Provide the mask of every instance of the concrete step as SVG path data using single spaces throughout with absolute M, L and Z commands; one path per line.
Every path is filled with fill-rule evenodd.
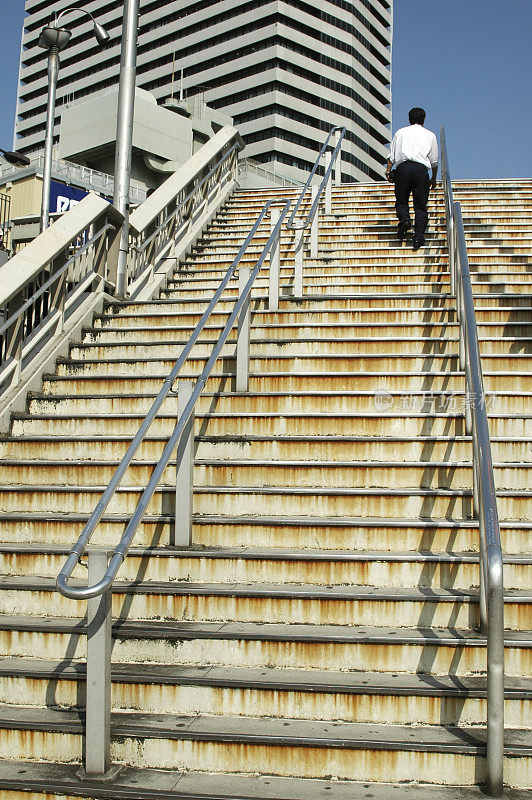
M 305 549 L 346 550 L 359 554 L 377 549 L 384 552 L 401 550 L 435 554 L 465 552 L 475 555 L 479 548 L 478 522 L 471 519 L 424 519 L 269 516 L 260 515 L 227 517 L 205 514 L 193 516 L 192 542 L 203 547 L 229 547 L 248 548 L 251 540 L 256 547 Z M 0 526 L 5 552 L 21 543 L 29 547 L 44 543 L 48 546 L 69 546 L 80 535 L 89 515 L 70 511 L 63 513 L 20 512 L 0 513 Z M 174 539 L 174 512 L 143 516 L 134 540 L 135 546 L 142 547 L 168 546 Z M 532 523 L 503 521 L 501 525 L 503 550 L 511 555 L 529 555 L 528 543 Z M 119 540 L 130 517 L 124 514 L 104 515 L 91 540 L 95 544 L 114 547 Z
M 373 550 L 362 553 L 334 550 L 242 547 L 238 548 L 193 546 L 185 549 L 165 546 L 158 548 L 131 548 L 120 572 L 121 580 L 200 582 L 229 584 L 238 583 L 310 583 L 314 585 L 340 585 L 386 587 L 404 587 L 456 589 L 476 589 L 479 584 L 479 564 L 478 553 L 421 553 Z M 68 545 L 23 545 L 18 543 L 2 542 L 0 546 L 0 575 L 14 577 L 34 576 L 55 580 L 70 550 Z M 506 589 L 525 590 L 530 582 L 532 558 L 524 555 L 507 554 L 505 558 L 504 575 Z M 78 567 L 77 577 L 83 579 L 86 573 Z
M 483 725 L 486 715 L 486 677 L 439 677 L 416 674 L 393 675 L 375 672 L 348 672 L 263 669 L 240 667 L 195 667 L 166 664 L 115 664 L 112 670 L 112 710 L 167 714 L 178 708 L 183 715 L 204 714 L 223 717 L 259 717 L 399 725 L 407 725 L 414 717 L 421 725 Z M 84 664 L 76 661 L 55 661 L 36 659 L 6 658 L 0 664 L 0 703 L 9 705 L 13 696 L 18 696 L 26 707 L 50 707 L 50 681 L 54 682 L 54 706 L 66 709 L 84 709 L 86 705 L 86 670 Z M 508 678 L 505 687 L 505 723 L 511 729 L 524 727 L 520 706 L 529 707 L 532 701 L 532 680 L 524 678 Z
M 384 621 L 393 619 L 395 625 L 442 628 L 454 625 L 459 628 L 479 627 L 478 589 L 355 586 L 337 585 L 244 583 L 164 582 L 137 580 L 134 584 L 122 582 L 118 577 L 113 584 L 113 617 L 135 620 L 186 620 L 192 622 L 269 622 L 282 623 L 289 619 L 292 624 L 386 626 Z M 0 614 L 13 615 L 71 617 L 79 613 L 79 602 L 57 594 L 55 580 L 31 576 L 15 577 L 0 576 Z M 532 595 L 528 590 L 505 590 L 504 608 L 505 626 L 512 630 L 529 630 Z
M 309 433 L 294 436 L 284 435 L 262 436 L 254 433 L 251 426 L 246 430 L 242 425 L 241 432 L 227 435 L 213 435 L 207 426 L 205 433 L 196 437 L 194 453 L 197 465 L 227 460 L 229 467 L 242 463 L 271 462 L 272 468 L 279 469 L 286 462 L 299 465 L 305 463 L 312 469 L 315 463 L 325 470 L 327 465 L 348 463 L 354 466 L 353 481 L 357 472 L 357 464 L 367 463 L 369 469 L 394 457 L 390 464 L 405 462 L 425 464 L 429 471 L 436 464 L 446 464 L 451 469 L 460 469 L 462 464 L 470 462 L 472 458 L 472 441 L 470 436 L 424 435 L 413 438 L 390 434 L 384 427 L 380 436 L 367 437 L 354 435 L 320 436 Z M 102 429 L 88 435 L 66 436 L 0 437 L 0 456 L 4 461 L 7 477 L 19 463 L 18 474 L 34 466 L 50 464 L 51 471 L 56 460 L 58 465 L 72 463 L 75 470 L 80 463 L 96 466 L 120 461 L 130 443 L 131 436 L 117 436 L 112 430 L 106 435 Z M 492 439 L 492 458 L 499 469 L 519 470 L 518 465 L 530 461 L 532 454 L 532 437 L 525 439 Z M 166 445 L 166 437 L 146 436 L 135 455 L 135 462 L 155 463 Z M 168 425 L 168 435 L 174 429 Z M 526 475 L 519 473 L 519 480 Z M 12 482 L 6 477 L 3 482 Z
M 252 353 L 249 360 L 249 374 L 260 375 L 291 373 L 296 377 L 324 374 L 332 380 L 339 374 L 374 372 L 384 375 L 397 372 L 412 373 L 436 373 L 446 371 L 451 374 L 458 369 L 458 354 L 441 355 L 432 352 L 423 353 L 421 344 L 420 351 L 375 353 L 362 352 L 361 354 L 312 352 L 308 354 L 285 355 L 281 352 L 263 356 Z M 61 377 L 75 376 L 80 377 L 97 376 L 101 377 L 119 375 L 135 377 L 139 372 L 139 358 L 122 358 L 108 355 L 103 359 L 85 357 L 81 359 L 58 358 L 56 362 L 56 376 Z M 482 358 L 483 371 L 487 375 L 508 370 L 514 373 L 522 373 L 524 382 L 532 373 L 532 354 L 519 353 L 487 354 Z M 162 374 L 169 375 L 177 358 L 161 356 L 142 357 L 142 373 L 146 377 Z M 200 375 L 211 355 L 207 353 L 203 356 L 189 356 L 179 372 L 182 377 Z M 236 356 L 223 353 L 211 372 L 212 376 L 219 375 L 236 364 Z
M 227 458 L 220 452 L 220 460 L 195 458 L 194 483 L 196 487 L 269 487 L 341 489 L 353 487 L 360 489 L 395 487 L 401 489 L 469 489 L 473 484 L 472 462 L 434 461 L 430 452 L 426 456 L 427 460 L 411 461 L 399 461 L 341 460 L 337 454 L 335 460 L 311 461 L 304 457 L 311 448 L 303 449 L 302 459 L 271 460 L 271 456 L 263 459 Z M 42 484 L 52 486 L 108 485 L 119 464 L 119 459 L 55 459 L 4 460 L 2 474 L 4 487 Z M 494 462 L 494 480 L 498 490 L 530 492 L 532 488 L 532 464 L 520 462 Z M 134 459 L 122 480 L 122 485 L 134 487 L 146 485 L 158 460 Z M 170 460 L 161 477 L 161 487 L 175 485 L 176 461 Z
M 456 324 L 456 312 L 449 301 L 431 295 L 417 300 L 414 304 L 405 298 L 405 308 L 398 307 L 390 308 L 391 296 L 385 296 L 357 308 L 348 308 L 343 311 L 338 305 L 326 308 L 316 306 L 312 312 L 311 324 L 346 325 L 420 325 Z M 189 303 L 182 306 L 166 304 L 162 310 L 159 303 L 149 307 L 124 308 L 122 312 L 112 306 L 104 315 L 94 317 L 94 327 L 98 329 L 137 327 L 165 327 L 177 325 L 196 326 L 203 311 L 191 309 Z M 476 317 L 478 325 L 499 325 L 530 324 L 531 307 L 510 305 L 506 299 L 497 306 L 494 302 L 486 306 L 486 300 L 482 298 L 476 302 Z M 293 308 L 282 308 L 289 301 L 281 300 L 281 309 L 275 313 L 259 307 L 252 309 L 252 330 L 258 325 L 307 325 L 309 321 L 305 312 L 294 304 Z M 209 318 L 209 324 L 220 326 L 225 324 L 232 308 L 220 309 L 218 305 Z M 352 302 L 351 298 L 345 301 L 347 306 Z M 509 301 L 514 302 L 514 296 Z
M 454 317 L 456 305 L 454 298 L 444 293 L 426 292 L 422 286 L 418 292 L 408 294 L 404 292 L 374 294 L 369 292 L 358 294 L 349 293 L 318 295 L 307 294 L 301 299 L 286 297 L 280 297 L 280 312 L 274 313 L 299 312 L 297 318 L 301 319 L 303 313 L 329 312 L 333 310 L 342 315 L 361 309 L 370 310 L 372 314 L 377 314 L 374 321 L 382 321 L 383 310 L 393 310 L 400 311 L 404 314 L 410 310 L 420 310 L 427 315 L 434 311 L 451 313 Z M 128 304 L 127 312 L 156 318 L 170 314 L 187 312 L 204 313 L 213 294 L 208 298 L 201 299 L 187 298 L 163 298 L 148 304 Z M 476 313 L 483 309 L 499 313 L 520 314 L 526 313 L 520 309 L 529 309 L 532 304 L 532 293 L 502 293 L 491 291 L 487 293 L 475 292 L 475 303 Z M 254 296 L 251 302 L 252 314 L 266 311 L 268 300 L 265 293 L 260 296 Z M 236 293 L 232 299 L 221 299 L 216 306 L 216 313 L 231 313 L 234 307 Z M 110 314 L 118 312 L 120 307 L 115 304 L 109 307 Z M 284 317 L 269 316 L 270 322 Z M 494 321 L 493 317 L 488 317 L 487 321 Z M 425 317 L 430 322 L 430 316 Z
M 385 240 L 380 239 L 360 241 L 353 240 L 347 236 L 342 240 L 335 236 L 328 242 L 318 237 L 318 261 L 340 259 L 342 263 L 348 263 L 352 259 L 353 264 L 363 263 L 366 259 L 370 262 L 377 262 L 381 259 L 383 264 L 389 264 L 395 259 L 398 265 L 419 264 L 425 257 L 436 258 L 439 265 L 448 264 L 448 248 L 445 236 L 428 234 L 423 247 L 417 251 L 413 251 L 410 236 L 402 242 L 392 236 Z M 490 239 L 486 242 L 470 237 L 467 243 L 468 256 L 474 264 L 485 263 L 487 258 L 501 263 L 510 265 L 514 262 L 525 264 L 531 264 L 530 247 L 532 240 L 527 236 L 516 238 L 514 242 L 509 244 L 506 239 L 495 241 Z M 217 237 L 219 244 L 198 246 L 188 255 L 185 262 L 188 269 L 201 268 L 202 264 L 218 262 L 218 269 L 226 262 L 228 267 L 237 255 L 239 248 L 237 243 L 231 245 L 231 239 Z M 250 243 L 243 257 L 243 262 L 257 261 L 264 248 L 268 237 L 264 235 L 264 240 Z M 294 261 L 294 239 L 280 242 L 280 262 Z M 310 246 L 307 242 L 305 255 L 308 256 Z
M 474 726 L 420 726 L 413 731 L 411 726 L 368 725 L 364 723 L 265 719 L 250 717 L 219 718 L 206 716 L 145 715 L 133 712 L 114 712 L 111 723 L 114 759 L 139 767 L 185 769 L 197 766 L 197 755 L 219 772 L 232 773 L 237 765 L 242 773 L 265 773 L 284 776 L 320 778 L 330 770 L 340 779 L 387 780 L 408 780 L 413 768 L 421 781 L 473 785 L 485 778 L 485 730 Z M 79 761 L 82 753 L 82 722 L 77 711 L 56 709 L 21 709 L 5 706 L 0 711 L 0 724 L 14 757 L 64 762 Z M 509 785 L 518 788 L 528 788 L 532 782 L 532 744 L 529 732 L 508 729 L 505 750 L 505 773 Z M 54 731 L 45 737 L 33 735 L 45 729 Z
M 457 339 L 446 336 L 437 337 L 391 336 L 378 338 L 330 336 L 310 336 L 303 330 L 298 338 L 276 338 L 270 333 L 271 338 L 260 339 L 255 334 L 251 340 L 251 355 L 273 357 L 278 354 L 285 356 L 314 356 L 338 355 L 355 356 L 395 354 L 459 355 L 459 344 Z M 161 341 L 155 333 L 152 340 L 123 342 L 119 340 L 71 345 L 69 359 L 84 361 L 131 359 L 173 358 L 177 360 L 187 342 L 186 337 L 172 341 Z M 499 337 L 479 340 L 481 356 L 527 354 L 532 354 L 532 338 Z M 200 338 L 189 354 L 191 359 L 209 358 L 218 339 Z M 236 330 L 230 341 L 222 348 L 221 357 L 236 355 Z
M 342 390 L 303 390 L 259 392 L 254 393 L 252 402 L 248 395 L 212 390 L 201 394 L 196 407 L 197 413 L 211 412 L 250 413 L 320 413 L 329 414 L 332 401 L 341 413 L 366 413 L 371 417 L 375 412 L 396 413 L 407 415 L 411 413 L 464 413 L 466 403 L 463 386 L 455 389 L 428 389 L 392 390 L 379 388 L 359 391 L 346 389 Z M 151 391 L 133 391 L 119 395 L 119 386 L 105 394 L 90 393 L 93 383 L 92 379 L 82 383 L 84 389 L 76 398 L 69 394 L 61 394 L 59 384 L 65 380 L 49 377 L 50 383 L 56 385 L 53 394 L 36 394 L 29 398 L 29 412 L 54 416 L 68 414 L 82 415 L 142 413 L 142 419 L 150 408 L 160 388 L 160 384 Z M 522 416 L 523 412 L 521 398 L 529 402 L 532 397 L 532 392 L 521 392 L 517 389 L 501 391 L 486 390 L 486 406 L 491 416 L 502 414 Z M 172 416 L 176 413 L 175 397 L 170 397 L 163 402 L 160 413 Z
M 372 295 L 376 293 L 383 295 L 389 294 L 393 295 L 427 293 L 442 294 L 447 290 L 448 282 L 419 282 L 411 281 L 391 282 L 385 279 L 380 283 L 369 283 L 362 280 L 350 283 L 344 282 L 340 284 L 336 281 L 327 284 L 325 280 L 319 283 L 304 279 L 304 295 L 318 295 L 322 294 L 333 297 L 348 295 Z M 532 285 L 532 281 L 511 282 L 503 278 L 497 282 L 487 282 L 481 283 L 473 280 L 473 288 L 476 293 L 495 293 L 500 294 L 513 293 L 530 293 Z M 170 287 L 161 291 L 161 298 L 198 301 L 204 297 L 210 301 L 216 287 L 206 288 L 187 284 L 174 288 Z M 221 300 L 235 303 L 239 296 L 235 286 L 224 289 Z M 251 300 L 264 296 L 265 286 L 260 283 L 251 288 Z M 281 286 L 281 296 L 290 297 L 294 294 L 292 284 Z
M 398 519 L 420 519 L 445 518 L 468 519 L 472 517 L 472 497 L 469 489 L 421 488 L 390 489 L 386 488 L 328 488 L 300 486 L 296 488 L 249 486 L 235 487 L 232 481 L 230 486 L 196 486 L 194 490 L 194 512 L 198 515 L 210 515 L 214 513 L 236 517 L 251 515 L 310 517 L 323 515 L 330 517 L 386 517 Z M 73 508 L 80 514 L 92 513 L 106 485 L 79 486 L 55 484 L 39 485 L 0 485 L 0 512 L 36 512 L 43 508 L 49 513 L 70 513 Z M 531 499 L 530 492 L 514 490 L 499 490 L 497 494 L 500 520 L 528 520 Z M 134 512 L 144 487 L 124 486 L 118 488 L 107 509 L 109 514 L 130 514 Z M 175 511 L 175 488 L 171 487 L 158 487 L 146 510 L 148 514 L 169 514 Z
M 195 432 L 197 436 L 242 437 L 248 429 L 256 437 L 273 437 L 277 440 L 287 437 L 350 437 L 353 442 L 356 437 L 374 437 L 377 442 L 388 436 L 415 437 L 460 437 L 465 435 L 464 412 L 457 409 L 458 403 L 455 397 L 455 409 L 441 414 L 414 414 L 405 407 L 404 413 L 397 412 L 385 413 L 372 412 L 319 414 L 310 412 L 292 413 L 229 412 L 197 413 L 195 419 Z M 13 414 L 11 435 L 18 437 L 89 437 L 93 440 L 97 437 L 134 437 L 145 415 L 141 413 L 67 415 L 58 413 L 47 415 L 32 414 Z M 489 413 L 489 425 L 492 443 L 501 444 L 501 451 L 508 442 L 532 438 L 532 415 L 504 415 Z M 151 437 L 168 436 L 175 426 L 176 414 L 163 413 L 156 417 L 149 431 Z M 32 401 L 37 408 L 39 403 Z M 491 403 L 487 403 L 489 412 Z
M 432 800 L 457 800 L 457 790 L 461 800 L 483 800 L 485 793 L 477 786 L 456 787 L 431 784 L 379 783 L 373 782 L 369 785 L 361 781 L 343 781 L 336 779 L 283 778 L 269 775 L 265 776 L 199 772 L 194 770 L 178 773 L 173 770 L 152 770 L 129 767 L 114 778 L 112 790 L 112 800 L 130 800 L 133 792 L 135 800 L 203 800 L 215 797 L 219 800 L 278 800 L 320 800 L 333 790 L 335 800 L 361 800 L 367 797 L 369 787 L 374 800 L 424 800 L 430 790 Z M 94 782 L 81 779 L 75 774 L 79 765 L 40 763 L 27 761 L 7 760 L 0 762 L 0 784 L 5 800 L 19 800 L 20 790 L 31 791 L 36 798 L 44 796 L 60 800 L 75 791 L 82 791 L 86 796 L 93 790 Z M 505 788 L 506 800 L 527 800 L 532 794 L 529 790 Z M 100 797 L 108 797 L 110 789 L 100 788 Z
M 264 392 L 309 392 L 310 385 L 317 391 L 333 392 L 343 388 L 344 392 L 373 392 L 373 408 L 390 408 L 388 394 L 393 391 L 408 397 L 413 392 L 463 392 L 464 374 L 450 371 L 427 371 L 409 372 L 375 372 L 364 371 L 306 372 L 294 373 L 282 371 L 270 373 L 249 373 L 249 390 L 252 394 Z M 93 394 L 106 395 L 157 394 L 171 369 L 151 374 L 135 375 L 131 364 L 131 373 L 114 372 L 108 375 L 99 373 L 43 376 L 43 392 L 52 395 L 78 395 Z M 532 391 L 532 374 L 524 372 L 493 371 L 484 373 L 484 384 L 486 392 L 517 392 L 520 388 L 527 394 Z M 231 371 L 213 372 L 207 381 L 206 388 L 208 392 L 235 392 L 235 372 Z M 184 374 L 188 377 L 194 378 L 193 372 Z
M 304 273 L 304 290 L 306 294 L 318 294 L 322 291 L 334 289 L 336 294 L 341 292 L 361 294 L 366 286 L 368 291 L 387 293 L 386 287 L 390 287 L 390 291 L 397 292 L 403 291 L 412 292 L 416 291 L 418 286 L 424 287 L 419 291 L 449 292 L 449 273 L 439 273 L 433 274 L 418 272 L 399 277 L 396 271 L 387 274 L 382 272 L 376 273 L 367 272 L 364 267 L 356 274 L 339 276 L 323 272 L 319 275 Z M 526 274 L 507 271 L 501 266 L 496 272 L 488 273 L 484 272 L 472 276 L 473 291 L 489 292 L 491 286 L 503 293 L 508 285 L 508 291 L 530 291 L 532 280 Z M 167 283 L 164 296 L 186 296 L 193 291 L 198 297 L 202 297 L 208 291 L 212 297 L 220 282 L 216 277 L 206 279 L 195 271 L 194 275 L 180 277 Z M 294 274 L 287 270 L 288 274 L 282 277 L 279 290 L 282 296 L 290 297 L 293 293 Z M 269 278 L 265 275 L 256 278 L 252 295 L 268 292 Z M 233 280 L 228 283 L 226 291 L 222 296 L 238 294 L 237 281 Z
M 307 259 L 304 265 L 304 275 L 310 279 L 326 277 L 330 280 L 335 279 L 341 280 L 363 276 L 369 276 L 373 279 L 393 277 L 399 282 L 412 278 L 436 279 L 449 276 L 448 266 L 434 261 L 401 265 L 371 263 L 361 266 L 338 265 L 334 263 L 323 263 L 320 258 L 317 263 Z M 473 260 L 470 264 L 471 275 L 473 280 L 485 279 L 486 281 L 499 279 L 506 276 L 524 279 L 528 277 L 529 265 L 525 262 L 514 262 L 510 264 L 498 263 L 491 268 L 486 265 L 476 264 Z M 213 264 L 206 265 L 199 261 L 196 265 L 185 263 L 180 270 L 174 273 L 171 283 L 175 284 L 184 281 L 205 281 L 220 282 L 228 270 L 216 266 L 214 259 Z M 285 283 L 293 278 L 294 270 L 293 264 L 280 266 L 280 275 L 281 283 Z M 269 263 L 267 262 L 259 271 L 256 281 L 263 282 L 269 278 Z M 232 277 L 230 284 L 237 282 Z
M 309 342 L 318 341 L 327 343 L 340 340 L 351 343 L 373 343 L 377 345 L 394 341 L 449 342 L 458 341 L 458 326 L 455 322 L 442 322 L 408 326 L 402 323 L 379 324 L 317 323 L 304 327 L 295 323 L 252 325 L 250 340 L 252 344 L 263 343 L 304 341 Z M 109 326 L 102 328 L 87 328 L 83 330 L 82 345 L 104 345 L 145 344 L 149 346 L 163 346 L 167 343 L 183 345 L 188 341 L 194 329 L 193 325 L 168 325 L 164 327 L 132 325 L 127 327 Z M 480 347 L 501 342 L 504 346 L 514 343 L 514 353 L 524 348 L 532 337 L 532 324 L 524 322 L 493 323 L 477 326 Z M 216 342 L 224 325 L 213 325 L 203 327 L 199 342 Z M 233 328 L 229 335 L 228 342 L 236 342 L 238 332 Z
M 431 387 L 405 390 L 399 389 L 384 389 L 378 386 L 371 390 L 333 390 L 294 390 L 255 392 L 252 399 L 250 395 L 211 390 L 200 394 L 196 408 L 197 413 L 211 412 L 254 413 L 318 413 L 329 414 L 333 406 L 340 413 L 365 413 L 370 417 L 377 412 L 396 413 L 406 416 L 411 413 L 464 413 L 466 403 L 463 382 L 456 378 L 455 388 L 438 389 Z M 142 392 L 138 390 L 119 394 L 120 385 L 115 386 L 115 393 L 108 390 L 107 394 L 98 394 L 87 391 L 94 387 L 94 379 L 87 379 L 81 384 L 85 391 L 80 391 L 79 395 L 61 394 L 60 389 L 65 379 L 48 376 L 49 386 L 54 385 L 54 393 L 33 395 L 29 400 L 29 412 L 54 415 L 70 414 L 83 415 L 142 413 L 142 419 L 151 406 L 160 387 L 160 382 L 149 391 Z M 486 389 L 486 406 L 491 416 L 508 414 L 519 417 L 523 414 L 522 398 L 530 404 L 532 393 L 517 388 L 513 390 L 495 391 Z M 161 412 L 172 416 L 176 414 L 176 402 L 173 396 L 162 403 Z
M 391 626 L 298 625 L 267 622 L 258 623 L 167 621 L 138 621 L 127 619 L 113 622 L 113 663 L 175 663 L 176 651 L 182 666 L 213 666 L 317 670 L 351 672 L 355 663 L 359 671 L 373 671 L 378 663 L 380 673 L 473 677 L 486 674 L 486 638 L 471 628 L 435 628 L 430 624 L 422 629 Z M 84 660 L 86 654 L 85 621 L 79 617 L 0 615 L 0 654 L 4 657 L 63 660 L 66 652 L 69 659 Z M 529 677 L 532 664 L 531 631 L 507 631 L 504 643 L 505 677 Z

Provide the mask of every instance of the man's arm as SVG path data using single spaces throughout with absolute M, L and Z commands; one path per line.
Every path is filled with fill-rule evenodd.
M 433 133 L 433 139 L 431 147 L 429 154 L 429 159 L 431 163 L 432 171 L 432 175 L 430 183 L 430 189 L 436 189 L 438 168 L 439 156 L 437 140 L 435 135 Z
M 393 183 L 393 181 L 390 177 L 390 171 L 392 170 L 393 164 L 390 158 L 387 159 L 386 171 L 385 176 L 388 181 Z

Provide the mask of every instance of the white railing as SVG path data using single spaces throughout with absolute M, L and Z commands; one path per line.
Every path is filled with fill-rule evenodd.
M 239 176 L 247 172 L 257 175 L 282 187 L 299 187 L 303 186 L 304 182 L 293 179 L 278 172 L 275 167 L 275 162 L 260 163 L 251 158 L 244 158 L 239 160 Z
M 114 192 L 114 178 L 110 175 L 86 166 L 78 165 L 59 159 L 53 159 L 51 166 L 53 173 L 63 175 L 70 180 L 79 180 L 88 184 L 92 190 L 105 193 L 108 197 L 112 197 Z M 141 203 L 146 197 L 146 190 L 135 186 L 130 186 L 130 201 L 134 203 Z M 0 168 L 0 176 L 14 175 L 20 171 L 20 167 L 4 164 Z M 44 168 L 44 154 L 30 157 L 31 165 L 41 170 Z
M 157 272 L 161 280 L 165 279 L 167 273 L 174 269 L 179 258 L 223 202 L 229 190 L 236 185 L 238 162 L 238 152 L 245 146 L 236 128 L 225 126 L 157 189 L 131 215 L 129 220 L 130 244 L 127 261 L 126 290 L 129 297 L 135 297 L 147 284 L 155 282 Z
M 0 396 L 19 383 L 24 369 L 29 368 L 44 346 L 63 331 L 70 316 L 95 290 L 103 292 L 107 282 L 113 284 L 111 247 L 116 246 L 117 231 L 124 218 L 107 201 L 91 193 L 8 261 L 1 269 L 0 308 Z

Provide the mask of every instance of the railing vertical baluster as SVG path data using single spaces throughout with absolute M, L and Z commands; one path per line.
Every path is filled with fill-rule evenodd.
M 271 311 L 277 311 L 279 307 L 280 279 L 280 227 L 270 249 L 269 285 L 268 298 L 268 309 Z M 280 215 L 280 209 L 272 207 L 270 216 L 271 222 L 271 232 L 272 234 L 278 222 Z
M 318 258 L 318 237 L 319 215 L 319 204 L 312 220 L 310 232 L 310 258 L 314 260 Z M 311 188 L 311 206 L 312 206 L 317 196 L 319 189 L 319 185 L 313 185 Z
M 176 483 L 174 533 L 172 544 L 178 546 L 190 546 L 192 542 L 193 486 L 194 448 L 194 414 L 193 412 L 178 442 L 176 456 Z M 192 395 L 194 383 L 190 380 L 182 379 L 178 383 L 178 400 L 177 419 L 179 419 Z
M 88 599 L 87 651 L 86 708 L 85 770 L 88 776 L 103 776 L 110 768 L 111 658 L 112 604 L 112 591 L 107 589 L 102 595 Z M 105 575 L 111 553 L 105 549 L 95 549 L 89 551 L 88 562 L 88 574 L 89 586 L 98 583 Z
M 24 334 L 24 328 L 25 314 L 23 314 L 14 321 L 13 327 L 8 327 L 5 334 L 6 338 L 5 354 L 6 360 L 13 358 L 15 365 L 15 369 L 13 377 L 13 382 L 15 385 L 19 382 L 22 369 L 22 349 Z M 15 313 L 24 303 L 24 298 L 22 292 L 20 292 L 8 302 L 6 310 L 6 320 Z
M 485 551 L 486 543 L 485 522 L 482 511 L 480 509 L 479 518 L 479 557 L 479 627 L 482 634 L 488 635 L 488 618 L 487 595 L 487 583 Z
M 299 298 L 303 296 L 303 264 L 306 230 L 301 228 L 294 231 L 295 266 L 294 273 L 294 287 L 293 292 L 294 296 Z
M 341 185 L 341 146 L 338 151 L 334 167 L 334 182 L 335 186 Z M 334 150 L 338 146 L 341 141 L 342 135 L 342 131 L 339 127 L 335 132 L 334 137 Z
M 249 295 L 241 310 L 238 319 L 238 330 L 236 364 L 236 392 L 247 392 L 249 389 L 249 370 L 250 348 L 250 295 Z M 239 296 L 241 296 L 250 278 L 250 267 L 239 267 Z
M 504 736 L 504 605 L 502 571 L 502 557 L 499 552 L 499 556 L 492 565 L 488 593 L 489 635 L 487 641 L 487 659 L 489 666 L 487 678 L 487 750 L 488 792 L 491 796 L 498 797 L 503 794 Z M 486 536 L 489 543 L 492 536 Z
M 325 214 L 329 217 L 332 213 L 332 176 L 330 173 L 325 188 Z M 324 155 L 325 163 L 325 171 L 327 172 L 331 162 L 332 154 L 330 150 L 327 150 Z

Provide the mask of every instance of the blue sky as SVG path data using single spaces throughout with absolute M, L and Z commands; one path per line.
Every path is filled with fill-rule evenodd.
M 532 27 L 532 0 L 394 0 L 393 93 L 393 129 L 406 125 L 408 111 L 411 106 L 423 106 L 427 112 L 426 125 L 437 132 L 443 123 L 446 129 L 452 175 L 456 178 L 498 178 L 531 177 L 532 167 L 528 151 L 532 128 L 532 48 L 530 42 Z M 20 38 L 24 0 L 2 0 L 0 7 L 0 41 L 2 52 L 2 74 L 0 86 L 0 147 L 11 148 L 18 72 Z

